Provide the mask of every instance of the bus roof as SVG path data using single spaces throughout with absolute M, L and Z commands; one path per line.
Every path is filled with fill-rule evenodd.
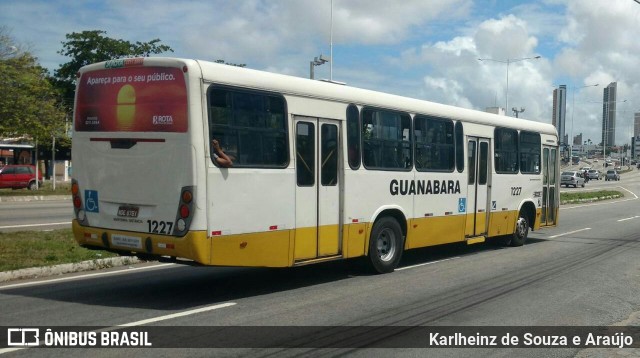
M 159 57 L 147 57 L 142 59 L 128 59 L 107 61 L 82 67 L 81 72 L 102 69 L 116 65 L 123 61 L 130 60 L 139 66 L 142 61 L 145 66 L 187 66 L 192 70 L 201 70 L 203 80 L 225 85 L 246 87 L 253 89 L 278 92 L 284 95 L 292 95 L 329 100 L 360 105 L 376 106 L 383 108 L 448 118 L 453 118 L 475 123 L 514 128 L 541 133 L 557 137 L 556 128 L 550 124 L 519 118 L 504 116 L 427 101 L 332 83 L 279 74 L 199 60 Z

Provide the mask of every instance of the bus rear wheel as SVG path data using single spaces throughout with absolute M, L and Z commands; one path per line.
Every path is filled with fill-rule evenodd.
M 388 273 L 393 272 L 400 262 L 404 246 L 402 232 L 400 225 L 393 217 L 383 217 L 375 222 L 369 242 L 369 261 L 373 270 L 378 273 Z

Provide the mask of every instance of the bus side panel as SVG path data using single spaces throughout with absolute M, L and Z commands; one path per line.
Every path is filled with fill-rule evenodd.
M 488 235 L 490 237 L 506 235 L 513 233 L 515 229 L 515 224 L 517 217 L 517 211 L 507 211 L 502 211 L 492 212 L 490 216 L 490 222 L 489 226 Z
M 282 230 L 278 231 L 232 235 L 221 237 L 213 237 L 212 242 L 212 265 L 231 266 L 274 267 L 287 267 L 292 265 L 292 261 L 290 255 L 291 241 L 294 234 L 294 230 Z
M 350 224 L 344 225 L 343 230 L 343 254 L 345 258 L 351 258 L 355 257 L 364 256 L 366 251 L 365 248 L 365 244 L 366 223 L 354 223 Z
M 381 207 L 398 208 L 406 215 L 407 222 L 400 225 L 407 224 L 413 213 L 413 195 L 403 194 L 391 183 L 398 183 L 402 181 L 409 182 L 414 179 L 414 173 L 410 171 L 399 171 L 367 170 L 361 166 L 357 171 L 347 169 L 345 173 L 345 189 L 344 210 L 344 223 L 355 223 L 367 225 L 358 225 L 351 231 L 348 240 L 353 242 L 346 243 L 347 247 L 353 248 L 354 252 L 359 252 L 358 248 L 362 241 L 361 235 L 365 236 L 363 249 L 365 254 L 368 254 L 368 240 L 375 220 L 379 217 Z M 355 257 L 357 254 L 349 254 L 349 257 Z M 344 164 L 348 169 L 348 163 Z M 363 234 L 359 231 L 363 229 Z
M 414 197 L 414 217 L 409 226 L 409 232 L 406 248 L 416 248 L 463 241 L 465 236 L 465 226 L 466 216 L 461 214 L 459 206 L 460 200 L 467 197 L 466 174 L 456 173 L 416 172 L 416 193 Z
M 410 220 L 410 229 L 411 233 L 409 236 L 411 239 L 408 244 L 410 249 L 438 245 L 462 241 L 464 239 L 465 215 L 451 215 L 432 218 L 418 218 Z
M 208 218 L 209 232 L 212 238 L 212 265 L 262 266 L 288 266 L 293 265 L 290 240 L 295 231 L 295 197 L 295 172 L 291 169 L 264 169 L 234 168 L 228 169 L 216 167 L 209 161 L 208 190 Z

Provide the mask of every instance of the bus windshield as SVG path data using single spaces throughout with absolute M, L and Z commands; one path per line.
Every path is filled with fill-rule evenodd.
M 126 68 L 113 68 L 84 73 L 79 80 L 76 108 L 75 131 L 126 132 L 186 132 L 188 124 L 187 119 L 187 93 L 184 75 L 180 68 L 162 67 L 130 67 Z

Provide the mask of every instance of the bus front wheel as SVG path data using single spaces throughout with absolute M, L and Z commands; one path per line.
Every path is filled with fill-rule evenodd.
M 515 230 L 513 234 L 511 235 L 510 246 L 523 246 L 528 236 L 529 228 L 529 224 L 525 214 L 521 211 L 519 214 L 518 220 L 516 221 Z
M 383 217 L 375 222 L 369 242 L 369 261 L 374 271 L 378 273 L 388 273 L 393 272 L 400 262 L 404 246 L 403 241 L 402 231 L 398 221 L 391 217 Z

